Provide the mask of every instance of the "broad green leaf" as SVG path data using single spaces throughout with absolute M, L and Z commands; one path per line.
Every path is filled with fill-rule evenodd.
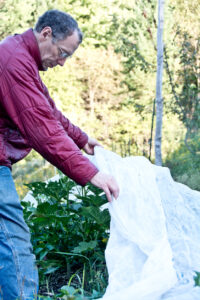
M 70 286 L 66 286 L 68 285 L 61 287 L 61 291 L 63 292 L 67 295 L 73 295 L 76 291 L 76 289 L 74 287 Z
M 86 251 L 93 250 L 97 245 L 97 241 L 92 241 L 88 242 L 81 242 L 80 241 L 79 246 L 75 247 L 73 251 L 75 253 L 81 253 Z

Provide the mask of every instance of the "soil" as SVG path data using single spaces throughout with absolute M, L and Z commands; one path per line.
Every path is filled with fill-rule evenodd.
M 66 271 L 66 269 L 60 269 L 47 277 L 46 284 L 40 285 L 39 291 L 39 295 L 44 296 L 52 296 L 59 293 L 60 288 L 63 286 L 68 284 L 68 282 L 69 278 L 67 278 Z

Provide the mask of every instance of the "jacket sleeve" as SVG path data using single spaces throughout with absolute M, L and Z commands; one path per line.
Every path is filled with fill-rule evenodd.
M 63 127 L 67 133 L 73 140 L 80 149 L 81 149 L 84 147 L 88 140 L 88 137 L 86 133 L 84 132 L 78 127 L 72 124 L 57 108 L 52 98 L 50 96 L 47 87 L 41 82 L 42 86 L 43 84 L 44 93 L 48 100 L 50 104 L 53 109 L 54 114 L 57 120 L 59 120 Z
M 78 134 L 70 133 L 74 130 L 69 128 L 70 124 L 66 125 L 67 130 L 64 129 L 62 122 L 59 117 L 55 116 L 55 111 L 42 91 L 41 86 L 38 82 L 27 80 L 21 71 L 17 75 L 15 70 L 14 75 L 7 74 L 6 80 L 12 82 L 9 91 L 3 100 L 3 105 L 9 117 L 14 123 L 22 135 L 28 142 L 29 145 L 43 156 L 47 160 L 58 168 L 66 175 L 81 185 L 84 185 L 99 171 L 82 153 L 71 137 L 73 137 L 75 140 L 79 138 Z M 67 134 L 69 130 L 70 135 Z

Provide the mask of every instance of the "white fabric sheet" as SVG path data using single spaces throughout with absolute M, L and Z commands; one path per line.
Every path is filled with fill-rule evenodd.
M 103 172 L 114 175 L 120 187 L 120 197 L 108 205 L 111 217 L 110 236 L 105 253 L 107 266 L 109 274 L 109 283 L 105 294 L 102 300 L 200 300 L 200 287 L 194 287 L 194 271 L 200 271 L 200 192 L 194 191 L 179 183 L 174 182 L 167 168 L 155 166 L 143 157 L 132 157 L 122 158 L 114 153 L 99 147 L 95 147 L 95 157 L 89 157 L 96 166 Z

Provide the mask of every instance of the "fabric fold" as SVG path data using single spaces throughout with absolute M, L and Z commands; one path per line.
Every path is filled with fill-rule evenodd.
M 200 270 L 200 236 L 198 226 L 200 219 L 200 192 L 194 191 L 185 186 L 175 182 L 172 178 L 168 169 L 153 165 L 145 157 L 132 157 L 122 158 L 114 153 L 99 147 L 95 147 L 95 156 L 90 158 L 100 171 L 113 175 L 116 179 L 120 187 L 120 193 L 119 198 L 108 205 L 109 211 L 111 216 L 110 235 L 105 254 L 109 277 L 109 283 L 105 294 L 102 300 L 173 300 L 195 300 L 200 299 L 200 287 L 194 287 L 193 272 Z

